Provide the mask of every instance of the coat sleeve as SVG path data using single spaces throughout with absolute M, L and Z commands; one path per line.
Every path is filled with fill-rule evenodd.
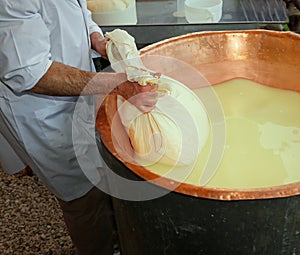
M 0 80 L 15 92 L 22 92 L 31 89 L 47 71 L 52 63 L 50 53 L 50 45 L 49 32 L 44 22 L 35 7 L 26 7 L 31 9 L 24 10 L 24 4 L 19 1 L 13 1 L 15 4 L 9 4 L 6 0 L 0 2 L 0 43 L 1 47 L 0 54 Z

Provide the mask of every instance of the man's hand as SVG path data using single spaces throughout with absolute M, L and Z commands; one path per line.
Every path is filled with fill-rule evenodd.
M 119 94 L 122 96 L 142 112 L 146 113 L 147 112 L 151 111 L 155 106 L 158 100 L 157 85 L 153 84 L 144 86 L 142 86 L 135 82 L 131 82 L 127 81 L 120 85 L 116 88 L 117 94 Z
M 142 86 L 135 82 L 131 84 L 134 88 L 133 93 L 134 95 L 127 100 L 132 104 L 136 106 L 140 111 L 145 113 L 150 111 L 155 108 L 158 98 L 158 93 L 156 92 L 157 88 L 157 85 L 150 85 Z
M 103 58 L 108 59 L 106 51 L 106 47 L 107 39 L 103 38 L 102 35 L 96 32 L 95 32 L 90 35 L 91 40 L 92 48 L 93 49 L 99 53 Z

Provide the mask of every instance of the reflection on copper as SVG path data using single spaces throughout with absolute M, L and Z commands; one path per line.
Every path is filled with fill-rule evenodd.
M 290 32 L 281 32 L 262 30 L 248 30 L 242 31 L 200 32 L 175 37 L 150 45 L 140 50 L 143 60 L 152 55 L 174 58 L 182 61 L 182 71 L 187 64 L 200 71 L 209 84 L 218 84 L 236 78 L 244 78 L 267 86 L 300 92 L 300 36 Z M 115 148 L 115 146 L 121 147 L 127 154 L 132 152 L 129 140 L 121 124 L 119 126 L 119 132 L 114 132 L 113 138 L 110 126 L 112 118 L 116 113 L 116 97 L 111 95 L 106 98 L 98 113 L 97 120 L 97 128 L 104 144 L 110 152 L 128 168 L 143 179 L 151 181 L 166 188 L 188 195 L 207 198 L 225 200 L 259 199 L 268 198 L 285 197 L 300 194 L 300 182 L 268 188 L 246 189 L 225 189 L 206 187 L 201 187 L 183 183 L 179 184 L 172 180 L 157 175 L 141 166 L 137 166 L 125 161 L 117 152 L 121 148 Z M 182 77 L 182 73 L 173 67 L 167 68 L 167 64 L 156 61 L 150 61 L 147 67 L 176 79 Z M 193 88 L 203 85 L 191 82 L 186 83 Z M 118 140 L 117 145 L 112 140 Z M 160 177 L 159 181 L 154 179 Z
M 245 39 L 243 38 L 228 37 L 228 41 L 227 46 L 228 44 L 228 49 L 226 49 L 231 56 L 236 60 L 246 60 L 247 58 L 247 56 L 242 52 L 245 52 L 245 44 L 243 43 Z

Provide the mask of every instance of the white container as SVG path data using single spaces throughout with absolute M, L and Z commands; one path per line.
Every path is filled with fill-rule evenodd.
M 185 3 L 185 12 L 186 20 L 190 23 L 204 23 L 219 22 L 222 17 L 222 13 L 223 1 L 221 0 L 186 0 Z
M 118 1 L 106 2 L 110 0 L 92 0 L 87 2 L 87 6 L 91 11 L 94 22 L 101 26 L 102 25 L 135 25 L 137 22 L 136 5 L 134 0 L 121 1 L 119 6 Z

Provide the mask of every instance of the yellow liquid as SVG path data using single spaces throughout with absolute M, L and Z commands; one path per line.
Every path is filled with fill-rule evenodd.
M 202 99 L 209 90 L 213 89 L 220 101 L 224 113 L 225 123 L 225 144 L 221 144 L 223 151 L 223 155 L 219 158 L 220 162 L 217 168 L 210 173 L 214 173 L 206 186 L 222 188 L 255 188 L 276 186 L 300 181 L 300 93 L 273 88 L 261 85 L 248 80 L 241 79 L 237 79 L 207 88 L 201 88 L 193 91 Z M 211 132 L 205 147 L 202 150 L 195 165 L 187 175 L 183 169 L 177 168 L 171 169 L 167 166 L 158 163 L 147 167 L 151 171 L 175 180 L 199 186 L 202 174 L 208 159 L 214 152 L 212 148 L 212 140 L 214 136 Z

